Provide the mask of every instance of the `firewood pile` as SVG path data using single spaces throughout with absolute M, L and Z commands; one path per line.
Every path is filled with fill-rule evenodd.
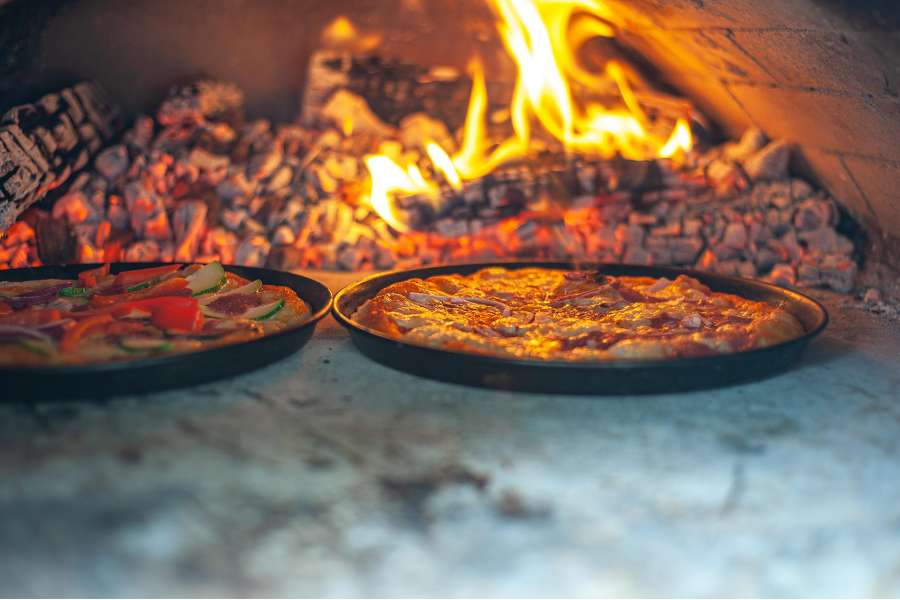
M 0 269 L 44 262 L 153 261 L 210 261 L 285 269 L 315 268 L 347 270 L 381 269 L 438 263 L 502 259 L 566 259 L 689 266 L 794 285 L 824 286 L 843 291 L 853 288 L 857 267 L 854 245 L 841 231 L 847 218 L 827 194 L 787 172 L 791 149 L 785 141 L 768 141 L 760 131 L 749 131 L 741 140 L 691 152 L 682 160 L 627 161 L 569 157 L 552 149 L 505 165 L 457 190 L 442 183 L 437 197 L 399 196 L 395 208 L 409 228 L 400 232 L 381 218 L 367 201 L 366 155 L 386 151 L 414 157 L 428 178 L 443 181 L 419 148 L 424 136 L 452 147 L 460 138 L 443 121 L 420 111 L 390 123 L 375 113 L 363 97 L 344 87 L 306 103 L 302 120 L 279 124 L 245 117 L 241 90 L 227 83 L 204 81 L 174 90 L 153 116 L 139 116 L 119 141 L 97 153 L 90 168 L 72 179 L 53 205 L 30 209 L 0 241 Z

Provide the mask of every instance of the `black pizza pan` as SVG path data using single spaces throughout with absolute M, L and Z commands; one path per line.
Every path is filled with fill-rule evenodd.
M 11 401 L 27 401 L 32 399 L 99 398 L 122 394 L 144 393 L 183 387 L 225 378 L 257 369 L 277 361 L 296 351 L 309 341 L 319 320 L 327 314 L 331 306 L 332 294 L 326 286 L 313 279 L 290 273 L 260 268 L 225 266 L 225 270 L 251 280 L 260 279 L 265 284 L 287 286 L 311 306 L 311 317 L 299 325 L 262 337 L 239 343 L 188 353 L 145 358 L 131 361 L 116 361 L 72 366 L 0 367 L 0 399 Z M 95 264 L 64 265 L 0 271 L 0 281 L 23 281 L 48 278 L 75 279 L 81 271 L 99 266 Z M 135 269 L 160 266 L 165 263 L 112 263 L 111 273 Z
M 659 393 L 698 390 L 763 379 L 784 371 L 797 361 L 807 344 L 827 326 L 828 314 L 820 303 L 800 293 L 763 282 L 678 268 L 613 264 L 577 264 L 561 262 L 514 262 L 455 265 L 390 272 L 372 276 L 347 286 L 336 295 L 333 310 L 338 321 L 348 329 L 355 344 L 364 355 L 389 367 L 428 378 L 472 386 L 527 392 L 606 395 Z M 509 269 L 529 267 L 596 270 L 600 273 L 616 276 L 626 275 L 674 278 L 682 274 L 694 277 L 715 291 L 734 294 L 783 306 L 803 324 L 806 333 L 798 337 L 772 346 L 742 352 L 698 358 L 640 361 L 636 360 L 576 362 L 511 359 L 461 351 L 437 349 L 397 340 L 355 321 L 353 315 L 358 307 L 387 285 L 410 278 L 423 278 L 454 273 L 468 274 L 490 266 L 502 266 Z

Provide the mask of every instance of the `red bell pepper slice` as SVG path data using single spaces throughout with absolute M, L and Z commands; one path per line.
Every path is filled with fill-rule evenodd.
M 109 275 L 110 267 L 110 263 L 106 263 L 101 266 L 94 269 L 87 270 L 79 273 L 79 280 L 85 288 L 86 287 L 91 288 L 96 287 L 101 279 L 106 277 Z
M 100 327 L 113 320 L 112 314 L 100 314 L 79 321 L 73 326 L 65 330 L 59 344 L 60 350 L 66 352 L 74 350 L 82 339 L 91 331 Z
M 110 323 L 106 328 L 106 334 L 113 336 L 120 336 L 144 332 L 147 326 L 141 321 L 121 320 Z
M 124 317 L 135 311 L 148 312 L 152 323 L 161 329 L 185 332 L 194 332 L 203 329 L 204 315 L 200 310 L 199 303 L 196 298 L 189 297 L 164 297 L 150 298 L 119 304 L 109 308 L 113 315 L 117 317 Z
M 149 298 L 175 296 L 173 297 L 191 296 L 192 292 L 187 286 L 187 279 L 180 277 L 175 277 L 163 281 L 156 285 L 149 288 L 128 293 L 102 295 L 104 294 L 95 294 L 90 301 L 90 305 L 96 308 L 114 305 Z
M 125 288 L 156 279 L 159 279 L 180 269 L 182 265 L 177 264 L 126 271 L 117 274 L 113 284 Z

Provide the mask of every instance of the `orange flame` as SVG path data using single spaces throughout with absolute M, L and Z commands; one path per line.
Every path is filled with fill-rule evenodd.
M 462 182 L 459 174 L 450 156 L 444 151 L 442 147 L 435 142 L 428 142 L 426 145 L 426 151 L 430 159 L 436 168 L 441 171 L 447 181 L 453 189 L 458 190 L 462 189 Z
M 600 0 L 489 0 L 498 15 L 497 27 L 504 45 L 517 66 L 517 78 L 510 103 L 511 136 L 499 143 L 490 141 L 486 128 L 488 97 L 483 70 L 479 61 L 473 60 L 469 65 L 472 87 L 459 150 L 451 156 L 433 140 L 425 144 L 425 150 L 434 167 L 454 189 L 460 189 L 462 182 L 484 176 L 505 162 L 526 156 L 533 147 L 533 124 L 562 144 L 566 151 L 608 158 L 618 154 L 633 161 L 675 157 L 691 149 L 693 143 L 689 123 L 685 118 L 678 119 L 668 136 L 660 136 L 643 109 L 641 96 L 633 88 L 634 84 L 645 86 L 637 73 L 617 60 L 609 60 L 601 72 L 593 73 L 584 68 L 577 59 L 578 50 L 589 38 L 614 36 L 610 13 Z M 373 155 L 365 158 L 372 179 L 370 204 L 391 226 L 400 231 L 408 229 L 394 210 L 392 193 L 417 193 L 435 197 L 437 186 L 426 180 L 413 164 L 405 168 L 385 155 Z M 594 91 L 615 91 L 622 106 L 608 107 L 593 99 L 576 100 L 573 83 Z
M 686 152 L 691 149 L 693 141 L 689 123 L 684 118 L 680 118 L 677 122 L 675 127 L 669 139 L 659 150 L 658 155 L 663 158 L 670 158 L 680 153 Z
M 394 160 L 384 155 L 368 155 L 363 159 L 371 175 L 371 188 L 369 196 L 369 203 L 374 211 L 393 228 L 401 233 L 409 230 L 397 213 L 394 203 L 394 194 L 398 192 L 404 194 L 420 194 L 433 195 L 437 192 L 436 187 L 425 180 L 417 166 L 413 164 L 408 165 L 406 169 L 401 168 Z

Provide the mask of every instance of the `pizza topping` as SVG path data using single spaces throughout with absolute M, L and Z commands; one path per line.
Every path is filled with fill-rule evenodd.
M 52 341 L 27 338 L 22 338 L 16 341 L 18 346 L 43 357 L 52 357 L 56 352 L 56 348 Z
M 34 328 L 27 327 L 16 325 L 0 325 L 0 340 L 35 339 L 45 341 L 50 341 L 50 336 Z
M 558 340 L 559 347 L 564 350 L 570 350 L 582 347 L 588 347 L 594 349 L 605 350 L 624 338 L 626 334 L 619 332 L 612 333 L 596 332 L 590 332 L 575 337 Z
M 73 326 L 76 320 L 69 318 L 64 318 L 35 326 L 36 329 L 44 333 L 57 338 L 61 336 L 68 327 Z
M 167 275 L 173 274 L 181 268 L 181 265 L 174 264 L 136 270 L 124 271 L 118 274 L 113 281 L 113 285 L 130 292 L 149 287 L 160 280 Z
M 94 307 L 108 306 L 147 298 L 173 296 L 192 296 L 191 291 L 187 284 L 186 279 L 181 277 L 172 277 L 148 288 L 133 292 L 129 292 L 116 294 L 96 294 L 91 297 L 90 305 Z
M 70 287 L 65 287 L 59 290 L 59 295 L 63 297 L 83 297 L 87 296 L 87 288 L 83 287 L 79 287 L 69 286 Z
M 108 322 L 112 321 L 113 317 L 108 314 L 100 314 L 81 320 L 74 326 L 70 328 L 64 333 L 59 345 L 61 351 L 67 352 L 75 350 L 79 342 L 91 332 L 103 326 Z
M 227 273 L 218 262 L 207 265 L 169 265 L 126 271 L 110 276 L 108 264 L 81 272 L 78 281 L 50 280 L 0 283 L 0 364 L 77 363 L 127 359 L 142 355 L 191 351 L 255 338 L 301 322 L 309 314 L 309 307 L 287 286 L 264 286 L 260 280 L 251 282 L 233 273 Z M 25 349 L 34 356 L 29 357 L 18 349 Z
M 652 284 L 646 288 L 648 292 L 654 293 L 659 292 L 665 289 L 670 286 L 673 282 L 667 278 L 663 277 L 657 280 Z
M 211 312 L 231 316 L 236 316 L 242 314 L 252 307 L 259 306 L 262 302 L 258 294 L 254 293 L 233 293 L 222 296 L 205 305 Z
M 0 324 L 7 325 L 12 325 L 31 326 L 47 324 L 61 319 L 61 312 L 57 309 L 47 309 L 32 307 L 27 309 L 11 313 L 0 317 Z
M 262 282 L 258 279 L 230 290 L 206 295 L 202 295 L 198 297 L 199 303 L 203 306 L 208 306 L 221 299 L 233 294 L 255 294 L 262 289 Z
M 79 275 L 79 280 L 84 287 L 92 288 L 98 286 L 100 282 L 106 278 L 109 274 L 111 264 L 107 263 L 99 267 L 81 272 Z
M 410 300 L 427 306 L 435 302 L 445 302 L 456 305 L 462 305 L 468 303 L 480 304 L 498 309 L 506 316 L 511 312 L 508 306 L 499 301 L 488 298 L 456 296 L 411 292 L 408 296 Z
M 146 334 L 148 330 L 145 323 L 141 320 L 137 319 L 118 319 L 114 322 L 109 324 L 105 329 L 106 334 L 112 337 L 119 337 L 134 334 Z
M 688 328 L 692 329 L 696 329 L 701 327 L 704 323 L 703 318 L 697 313 L 692 313 L 681 320 L 681 324 Z
M 33 289 L 23 293 L 10 297 L 6 297 L 5 301 L 14 309 L 19 309 L 43 303 L 48 301 L 56 297 L 61 289 L 68 287 L 68 283 L 58 283 L 39 289 Z
M 197 296 L 217 291 L 225 285 L 227 280 L 224 269 L 218 261 L 214 261 L 204 266 L 187 277 L 187 285 L 193 295 Z
M 122 348 L 130 352 L 147 353 L 156 353 L 166 351 L 172 349 L 172 343 L 164 338 L 131 336 L 122 338 L 118 341 Z
M 259 321 L 264 321 L 270 319 L 283 309 L 285 305 L 285 301 L 282 299 L 277 300 L 277 301 L 250 309 L 243 313 L 242 317 Z

